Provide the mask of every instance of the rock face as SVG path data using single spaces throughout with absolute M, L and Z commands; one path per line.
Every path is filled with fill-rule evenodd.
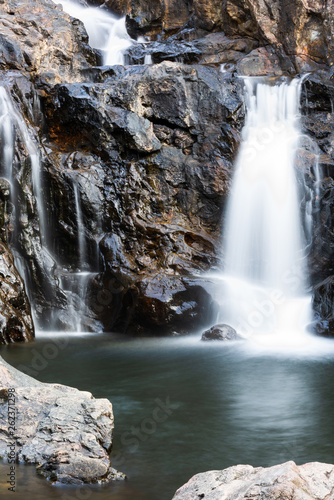
M 96 53 L 89 47 L 87 34 L 81 22 L 70 18 L 67 14 L 62 11 L 62 7 L 49 0 L 39 0 L 35 2 L 28 0 L 3 0 L 0 5 L 0 69 L 13 69 L 30 72 L 34 78 L 37 74 L 42 81 L 55 83 L 63 81 L 82 81 L 81 72 L 90 66 L 96 64 L 98 59 Z
M 161 33 L 165 36 L 184 26 L 210 31 L 223 31 L 228 35 L 246 36 L 257 40 L 263 45 L 271 45 L 276 49 L 278 54 L 288 54 L 298 71 L 307 71 L 311 65 L 313 69 L 318 64 L 330 64 L 333 60 L 334 34 L 333 24 L 334 20 L 332 0 L 325 2 L 318 0 L 300 0 L 268 2 L 261 0 L 226 0 L 222 1 L 212 0 L 207 1 L 197 0 L 190 2 L 186 0 L 160 0 L 152 10 L 151 3 L 146 0 L 132 0 L 129 15 L 129 23 L 130 27 L 153 37 Z
M 287 499 L 292 500 L 326 500 L 332 498 L 334 493 L 334 465 L 320 463 L 316 462 L 298 466 L 293 461 L 267 468 L 254 468 L 249 465 L 239 465 L 220 471 L 212 471 L 196 475 L 191 479 L 175 493 L 173 500 L 190 500 L 202 498 L 209 500 L 232 500 L 244 498 L 251 498 L 257 500 Z
M 50 0 L 3 0 L 0 4 L 0 85 L 5 88 L 39 152 L 40 170 L 38 191 L 24 133 L 16 126 L 12 192 L 4 172 L 0 172 L 0 238 L 20 259 L 20 268 L 39 328 L 50 329 L 105 331 L 115 330 L 130 334 L 177 334 L 191 332 L 215 321 L 216 306 L 207 278 L 199 277 L 201 273 L 221 268 L 223 259 L 220 251 L 224 208 L 244 120 L 243 75 L 280 77 L 302 71 L 314 71 L 304 82 L 303 105 L 303 128 L 314 140 L 301 146 L 298 155 L 300 178 L 305 178 L 310 190 L 319 189 L 314 207 L 318 217 L 310 247 L 310 264 L 318 323 L 332 324 L 331 289 L 327 278 L 334 276 L 332 230 L 332 186 L 333 142 L 331 104 L 333 93 L 333 10 L 330 2 L 303 0 L 267 2 L 261 0 L 187 1 L 162 0 L 152 3 L 145 0 L 95 0 L 91 3 L 127 16 L 128 29 L 133 36 L 145 33 L 153 38 L 149 43 L 135 43 L 127 51 L 128 66 L 100 67 L 100 54 L 89 48 L 87 34 L 81 22 L 72 18 Z M 318 152 L 324 178 L 320 183 L 315 163 Z M 144 64 L 146 55 L 151 55 L 152 65 Z
M 96 245 L 96 230 L 99 234 L 100 248 L 105 270 L 95 278 L 96 290 L 104 288 L 106 297 L 93 293 L 96 298 L 93 309 L 103 322 L 107 330 L 114 328 L 135 332 L 150 331 L 158 326 L 157 332 L 191 331 L 194 324 L 207 324 L 214 309 L 213 301 L 205 289 L 205 279 L 187 277 L 216 265 L 218 261 L 215 240 L 219 237 L 221 220 L 230 178 L 230 170 L 235 154 L 243 112 L 240 82 L 209 67 L 195 67 L 169 62 L 157 65 L 118 69 L 97 76 L 104 81 L 87 84 L 69 84 L 58 86 L 43 100 L 50 137 L 48 160 L 58 169 L 50 168 L 51 191 L 65 195 L 71 188 L 63 189 L 65 177 L 78 179 L 89 256 L 88 263 L 92 267 Z M 74 221 L 69 211 L 61 209 L 69 202 L 61 199 L 57 206 L 52 207 L 56 241 L 62 242 L 62 250 L 67 257 L 71 254 L 69 233 Z M 99 227 L 94 221 L 98 213 Z
M 235 329 L 234 329 L 228 325 L 224 324 L 218 324 L 205 331 L 202 335 L 202 340 L 205 341 L 219 340 L 220 341 L 230 341 L 237 340 L 240 338 L 237 333 Z
M 312 284 L 314 292 L 313 306 L 315 313 L 315 328 L 316 332 L 330 336 L 334 335 L 333 285 L 334 277 L 333 257 L 334 253 L 333 224 L 333 182 L 334 150 L 334 135 L 333 131 L 334 121 L 332 110 L 332 104 L 334 96 L 334 83 L 329 73 L 321 73 L 306 77 L 302 99 L 302 109 L 303 113 L 302 122 L 304 131 L 310 138 L 306 144 L 302 160 L 303 165 L 309 170 L 309 175 L 316 180 L 313 187 L 316 197 L 314 209 L 314 228 L 309 260 Z
M 95 400 L 90 393 L 57 384 L 43 384 L 16 370 L 0 358 L 0 457 L 5 458 L 12 452 L 16 453 L 18 461 L 36 464 L 38 472 L 52 481 L 77 484 L 88 483 L 101 483 L 116 479 L 123 479 L 124 475 L 111 467 L 108 453 L 111 449 L 114 421 L 111 402 L 104 399 Z M 11 427 L 13 417 L 15 421 L 15 430 Z
M 0 344 L 7 344 L 15 342 L 23 342 L 32 340 L 34 337 L 34 329 L 29 302 L 27 297 L 22 279 L 19 274 L 14 265 L 13 257 L 10 251 L 4 244 L 0 243 L 0 302 L 1 306 L 0 321 Z

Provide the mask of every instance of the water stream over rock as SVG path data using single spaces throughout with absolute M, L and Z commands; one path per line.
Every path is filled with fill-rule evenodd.
M 106 10 L 96 7 L 86 7 L 72 0 L 57 0 L 63 7 L 64 11 L 73 17 L 81 20 L 84 24 L 89 37 L 90 46 L 101 51 L 104 65 L 125 65 L 124 52 L 135 43 L 127 33 L 125 22 L 125 17 L 118 18 Z

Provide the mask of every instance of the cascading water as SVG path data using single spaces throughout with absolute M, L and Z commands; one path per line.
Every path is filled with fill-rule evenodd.
M 300 211 L 300 200 L 294 164 L 300 133 L 298 116 L 301 81 L 297 80 L 273 86 L 248 77 L 245 81 L 247 96 L 247 116 L 242 135 L 243 139 L 238 158 L 226 215 L 224 238 L 225 249 L 224 298 L 221 319 L 235 328 L 240 333 L 267 343 L 295 344 L 306 336 L 305 328 L 311 321 L 311 298 L 307 292 L 307 268 L 305 252 L 306 245 Z
M 50 248 L 51 240 L 51 230 L 47 222 L 46 209 L 43 197 L 42 174 L 42 168 L 38 146 L 24 119 L 15 105 L 6 89 L 0 85 L 0 159 L 1 167 L 0 176 L 8 181 L 10 185 L 10 198 L 11 210 L 6 209 L 7 223 L 7 239 L 15 259 L 15 264 L 21 276 L 24 280 L 26 289 L 32 308 L 33 317 L 36 330 L 42 330 L 43 326 L 39 320 L 40 316 L 37 312 L 29 274 L 29 256 L 43 264 L 43 272 L 51 282 L 58 283 L 60 293 L 63 298 L 63 310 L 51 311 L 51 316 L 48 321 L 51 331 L 59 322 L 59 318 L 65 314 L 68 329 L 81 332 L 83 324 L 87 324 L 89 314 L 85 302 L 88 285 L 91 278 L 96 275 L 97 268 L 90 272 L 86 245 L 84 224 L 82 214 L 80 194 L 76 178 L 73 182 L 74 207 L 76 218 L 76 224 L 78 256 L 76 265 L 73 269 L 60 265 L 56 256 Z M 24 238 L 29 238 L 29 250 L 25 249 L 22 256 L 21 240 L 23 227 L 28 226 L 27 215 L 22 208 L 21 203 L 26 204 L 35 203 L 36 217 L 38 224 L 34 229 L 34 235 L 31 239 L 30 228 Z M 26 171 L 22 166 L 17 166 L 14 170 L 16 150 L 19 141 L 31 168 Z M 18 188 L 27 199 L 20 199 L 17 192 L 18 180 L 22 176 L 31 175 L 31 184 L 32 190 L 26 193 L 26 188 L 22 186 Z M 52 303 L 55 298 L 52 294 L 58 292 L 44 289 L 43 293 L 48 293 L 48 300 Z M 64 304 L 65 297 L 68 305 Z
M 127 33 L 125 22 L 125 17 L 118 18 L 109 13 L 107 10 L 96 7 L 85 7 L 71 0 L 53 0 L 57 3 L 60 3 L 63 7 L 64 11 L 70 15 L 80 20 L 84 23 L 89 39 L 90 47 L 100 50 L 103 56 L 103 64 L 108 66 L 125 64 L 124 57 L 125 50 L 132 46 L 135 42 Z

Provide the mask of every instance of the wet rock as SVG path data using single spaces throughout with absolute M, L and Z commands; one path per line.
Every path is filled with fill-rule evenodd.
M 209 321 L 217 312 L 217 307 L 212 297 L 205 289 L 205 284 L 200 279 L 178 278 L 169 277 L 164 275 L 159 275 L 137 281 L 132 297 L 133 303 L 132 317 L 128 321 L 127 333 L 151 333 L 155 335 L 182 334 L 193 332 Z M 128 298 L 125 296 L 125 303 Z
M 0 457 L 7 458 L 10 451 L 9 443 L 14 445 L 19 463 L 35 463 L 38 472 L 53 482 L 77 484 L 90 483 L 103 483 L 118 479 L 123 479 L 124 475 L 111 467 L 109 455 L 112 444 L 112 434 L 114 427 L 114 420 L 111 402 L 105 399 L 96 399 L 88 392 L 83 392 L 73 388 L 56 384 L 44 384 L 16 370 L 0 358 L 0 385 L 2 389 L 0 404 Z M 8 403 L 14 405 L 16 413 L 16 425 L 11 435 L 8 425 Z
M 334 182 L 334 136 L 333 132 L 334 122 L 332 111 L 332 105 L 334 94 L 334 87 L 330 72 L 319 72 L 307 77 L 303 83 L 302 102 L 302 109 L 303 113 L 302 124 L 305 133 L 309 136 L 308 155 L 311 165 L 310 173 L 314 180 L 313 187 L 314 198 L 313 211 L 313 231 L 309 257 L 309 265 L 314 294 L 313 306 L 315 313 L 316 324 L 315 329 L 319 334 L 331 335 L 334 330 L 332 304 L 333 297 L 332 288 L 332 277 L 334 273 L 333 261 L 334 257 L 333 218 Z
M 33 3 L 29 0 L 2 0 L 0 7 L 0 69 L 16 69 L 29 72 L 36 76 L 43 82 L 52 83 L 64 81 L 82 81 L 81 71 L 98 62 L 97 55 L 89 46 L 87 33 L 81 22 L 73 19 L 67 14 L 62 11 L 62 7 L 49 0 L 42 0 Z
M 295 70 L 291 62 L 286 56 L 283 58 L 278 55 L 276 50 L 271 47 L 261 47 L 254 50 L 251 53 L 244 57 L 238 62 L 237 67 L 238 74 L 245 76 L 280 76 L 288 73 L 293 74 Z
M 111 12 L 120 16 L 124 16 L 129 11 L 131 3 L 130 0 L 90 0 L 88 5 L 93 5 L 102 6 L 109 9 Z
M 170 37 L 166 40 L 143 44 L 135 44 L 126 52 L 130 62 L 134 64 L 143 64 L 145 55 L 151 55 L 153 63 L 159 63 L 166 60 L 180 62 L 187 64 L 216 64 L 235 63 L 249 53 L 253 48 L 257 46 L 257 42 L 247 38 L 229 38 L 222 33 L 212 33 L 202 38 L 191 40 L 192 37 L 191 30 L 184 30 L 179 33 Z
M 199 0 L 190 3 L 186 0 L 162 0 L 156 3 L 153 9 L 151 4 L 145 0 L 136 0 L 131 2 L 131 8 L 128 16 L 128 24 L 134 33 L 146 33 L 155 39 L 160 34 L 163 38 L 184 27 L 224 32 L 227 36 L 248 37 L 259 42 L 261 46 L 271 45 L 278 55 L 282 52 L 289 55 L 293 65 L 298 72 L 313 71 L 319 69 L 324 65 L 330 66 L 333 62 L 334 30 L 334 16 L 331 2 L 323 3 L 307 2 L 303 0 L 294 0 L 290 2 L 281 2 L 269 3 L 263 0 L 227 0 L 223 2 L 212 0 L 207 1 Z
M 299 466 L 292 461 L 268 468 L 254 468 L 249 465 L 239 465 L 220 471 L 212 471 L 198 474 L 191 479 L 175 493 L 173 500 L 186 500 L 196 498 L 204 498 L 210 500 L 221 498 L 232 500 L 236 498 L 251 498 L 255 500 L 263 500 L 277 498 L 296 500 L 309 500 L 314 499 L 325 500 L 331 496 L 334 486 L 334 465 L 314 462 Z
M 195 285 L 185 278 L 219 263 L 216 242 L 220 236 L 221 218 L 230 178 L 230 170 L 239 139 L 238 129 L 243 117 L 241 82 L 210 67 L 193 67 L 169 62 L 149 67 L 123 68 L 101 74 L 103 82 L 57 86 L 44 102 L 49 130 L 49 183 L 59 202 L 50 208 L 57 242 L 55 252 L 63 263 L 67 260 L 76 265 L 77 232 L 73 200 L 73 181 L 79 186 L 88 262 L 93 267 L 94 241 L 99 241 L 100 260 L 95 269 L 100 272 L 93 280 L 88 294 L 93 316 L 102 322 L 106 331 L 114 330 L 137 333 L 166 333 L 191 331 L 200 324 L 208 324 L 212 319 L 212 299 L 199 282 Z M 128 117 L 135 118 L 135 123 L 147 125 L 145 143 L 141 142 L 139 127 L 130 128 Z M 203 98 L 198 102 L 198 91 Z
M 0 302 L 1 306 L 0 321 L 0 344 L 7 344 L 17 342 L 24 342 L 33 340 L 34 336 L 34 329 L 29 302 L 27 297 L 22 279 L 14 265 L 13 257 L 9 249 L 2 243 L 0 243 Z
M 330 276 L 323 281 L 317 284 L 314 288 L 313 303 L 313 307 L 316 312 L 318 319 L 313 326 L 315 332 L 319 335 L 330 337 L 334 337 L 334 276 Z
M 205 341 L 219 340 L 220 341 L 229 341 L 238 340 L 240 337 L 234 329 L 228 325 L 224 324 L 218 324 L 205 331 L 202 335 L 202 340 Z
M 191 10 L 191 3 L 186 1 L 177 2 L 174 0 L 168 0 L 158 1 L 153 3 L 149 0 L 137 0 L 130 3 L 131 7 L 127 19 L 127 24 L 130 35 L 136 37 L 137 34 L 147 34 L 151 37 L 161 36 L 161 33 L 173 34 L 179 29 L 188 21 Z

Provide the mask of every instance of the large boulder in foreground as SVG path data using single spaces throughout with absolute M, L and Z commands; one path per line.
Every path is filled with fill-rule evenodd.
M 298 500 L 328 500 L 333 498 L 334 486 L 334 465 L 314 462 L 298 466 L 292 461 L 267 468 L 254 468 L 249 465 L 237 465 L 221 471 L 211 471 L 195 475 L 175 493 L 173 500 L 191 500 L 203 498 L 207 500 L 234 500 L 238 499 L 267 500 L 281 499 Z
M 106 399 L 96 399 L 88 392 L 83 392 L 73 388 L 57 384 L 44 384 L 20 372 L 9 365 L 0 356 L 0 457 L 8 458 L 10 452 L 15 452 L 19 462 L 36 463 L 38 472 L 52 481 L 77 484 L 106 482 L 116 479 L 123 479 L 124 475 L 112 468 L 108 454 L 111 448 L 114 423 L 112 404 Z M 15 414 L 15 421 L 11 420 Z M 15 422 L 15 429 L 11 427 Z

